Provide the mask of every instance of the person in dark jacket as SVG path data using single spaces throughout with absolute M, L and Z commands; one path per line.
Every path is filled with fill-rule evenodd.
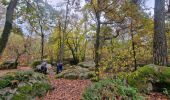
M 47 62 L 43 61 L 45 62 L 42 62 L 41 67 L 41 71 L 43 74 L 47 74 Z
M 62 73 L 63 68 L 63 64 L 62 63 L 58 63 L 57 66 L 57 73 L 58 75 L 61 71 Z

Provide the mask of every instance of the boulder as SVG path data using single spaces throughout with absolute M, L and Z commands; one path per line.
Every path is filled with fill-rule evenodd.
M 46 92 L 50 90 L 51 88 L 51 86 L 47 77 L 43 74 L 34 72 L 32 70 L 30 71 L 20 71 L 9 73 L 8 73 L 0 78 L 0 100 L 31 100 L 40 95 L 45 95 Z M 25 97 L 27 98 L 22 98 Z M 44 91 L 45 89 L 45 92 Z
M 80 76 L 76 73 L 69 73 L 65 74 L 63 78 L 70 79 L 78 79 L 79 77 Z
M 42 64 L 38 65 L 37 65 L 34 70 L 34 71 L 42 73 L 46 74 L 44 73 L 49 73 L 49 71 L 52 67 L 52 65 L 50 64 L 46 64 L 44 67 L 47 69 L 46 72 L 42 71 Z
M 0 89 L 0 95 L 5 95 L 10 92 L 11 88 L 9 87 L 5 87 L 7 88 Z
M 78 66 L 75 67 L 71 69 L 64 70 L 64 71 L 57 75 L 57 78 L 61 78 L 72 79 L 89 79 L 95 76 L 94 72 L 89 70 L 90 69 L 80 67 Z
M 141 92 L 146 93 L 150 93 L 148 92 L 154 91 L 163 92 L 164 87 L 165 88 L 169 91 L 170 91 L 170 67 L 163 66 L 159 66 L 151 64 L 140 68 L 136 71 L 131 73 L 128 73 L 128 76 L 124 76 L 127 77 L 128 82 L 130 86 L 132 86 L 136 88 Z
M 88 68 L 88 69 L 93 71 L 95 68 L 95 63 L 92 61 L 88 61 L 84 62 L 81 62 L 77 65 L 80 66 L 83 68 Z
M 17 63 L 13 60 L 9 61 L 5 61 L 0 65 L 0 69 L 16 69 L 18 64 L 19 63 Z

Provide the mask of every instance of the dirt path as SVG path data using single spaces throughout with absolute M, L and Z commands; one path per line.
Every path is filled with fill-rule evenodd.
M 51 82 L 51 83 L 54 87 L 54 90 L 49 93 L 47 93 L 47 95 L 42 99 L 45 100 L 80 100 L 82 97 L 82 95 L 86 87 L 91 84 L 91 81 L 89 80 L 75 80 L 59 79 L 55 79 L 55 73 L 50 73 L 49 78 L 50 76 Z

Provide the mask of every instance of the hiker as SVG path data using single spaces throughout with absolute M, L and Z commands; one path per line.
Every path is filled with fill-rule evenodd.
M 41 72 L 45 74 L 47 74 L 47 62 L 43 61 L 41 65 Z
M 62 71 L 63 67 L 62 69 L 63 65 L 62 63 L 58 63 L 57 66 L 57 73 L 58 75 L 61 71 L 62 73 Z

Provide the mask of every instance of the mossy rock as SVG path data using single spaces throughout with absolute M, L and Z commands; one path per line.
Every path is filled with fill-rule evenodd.
M 17 91 L 24 94 L 31 94 L 32 90 L 33 90 L 31 85 L 27 84 L 27 85 L 20 87 L 19 87 Z
M 36 96 L 40 97 L 44 96 L 48 91 L 52 89 L 52 86 L 50 84 L 46 83 L 36 83 L 34 84 L 33 84 L 32 88 L 33 94 L 36 98 Z
M 40 60 L 36 60 L 32 62 L 30 66 L 34 69 L 35 69 L 37 65 L 40 65 L 42 61 Z
M 1 70 L 6 69 L 16 69 L 18 64 L 18 63 L 14 61 L 16 60 L 10 60 L 12 61 L 4 61 L 0 66 L 0 68 Z
M 88 61 L 86 62 L 82 62 L 78 63 L 78 67 L 79 65 L 80 67 L 89 69 L 90 71 L 94 71 L 95 69 L 95 63 L 92 61 Z
M 155 89 L 159 88 L 154 86 L 156 86 L 155 84 L 163 83 L 166 84 L 166 87 L 163 88 L 170 87 L 170 68 L 168 67 L 163 66 L 159 66 L 151 64 L 149 65 L 147 65 L 138 69 L 137 71 L 127 74 L 126 74 L 125 78 L 126 77 L 128 82 L 130 86 L 138 88 L 140 92 L 148 93 L 152 91 L 156 91 Z M 153 90 L 148 88 L 151 88 L 151 86 L 147 84 L 150 84 L 151 83 L 153 87 Z M 122 75 L 123 77 L 123 74 Z M 120 78 L 120 75 L 119 76 Z
M 29 94 L 24 94 L 20 93 L 19 94 L 15 94 L 12 98 L 11 100 L 30 100 L 33 99 L 29 96 L 27 95 Z
M 63 78 L 68 79 L 78 79 L 79 77 L 79 75 L 75 73 L 69 73 L 65 74 Z
M 83 95 L 83 100 L 104 100 L 102 99 L 109 100 L 113 100 L 118 97 L 121 97 L 118 99 L 125 100 L 143 100 L 142 96 L 140 96 L 139 92 L 138 94 L 138 90 L 134 88 L 129 86 L 128 87 L 122 82 L 124 81 L 118 80 L 111 79 L 107 79 L 103 80 L 100 80 L 100 81 L 93 84 L 87 88 Z
M 0 80 L 0 89 L 4 88 L 8 86 L 10 86 L 11 82 L 9 80 L 1 79 Z
M 94 72 L 92 71 L 90 71 L 86 68 L 76 67 L 76 68 L 64 70 L 64 71 L 60 73 L 55 77 L 59 78 L 74 79 L 89 79 L 95 76 L 96 76 Z
M 31 100 L 38 96 L 39 97 L 43 96 L 48 91 L 52 89 L 51 85 L 50 85 L 49 81 L 45 75 L 31 71 L 23 71 L 21 72 L 17 72 L 9 73 L 4 76 L 0 78 L 0 97 L 2 97 L 6 99 L 10 93 L 11 100 Z M 15 87 L 12 86 L 15 85 Z

